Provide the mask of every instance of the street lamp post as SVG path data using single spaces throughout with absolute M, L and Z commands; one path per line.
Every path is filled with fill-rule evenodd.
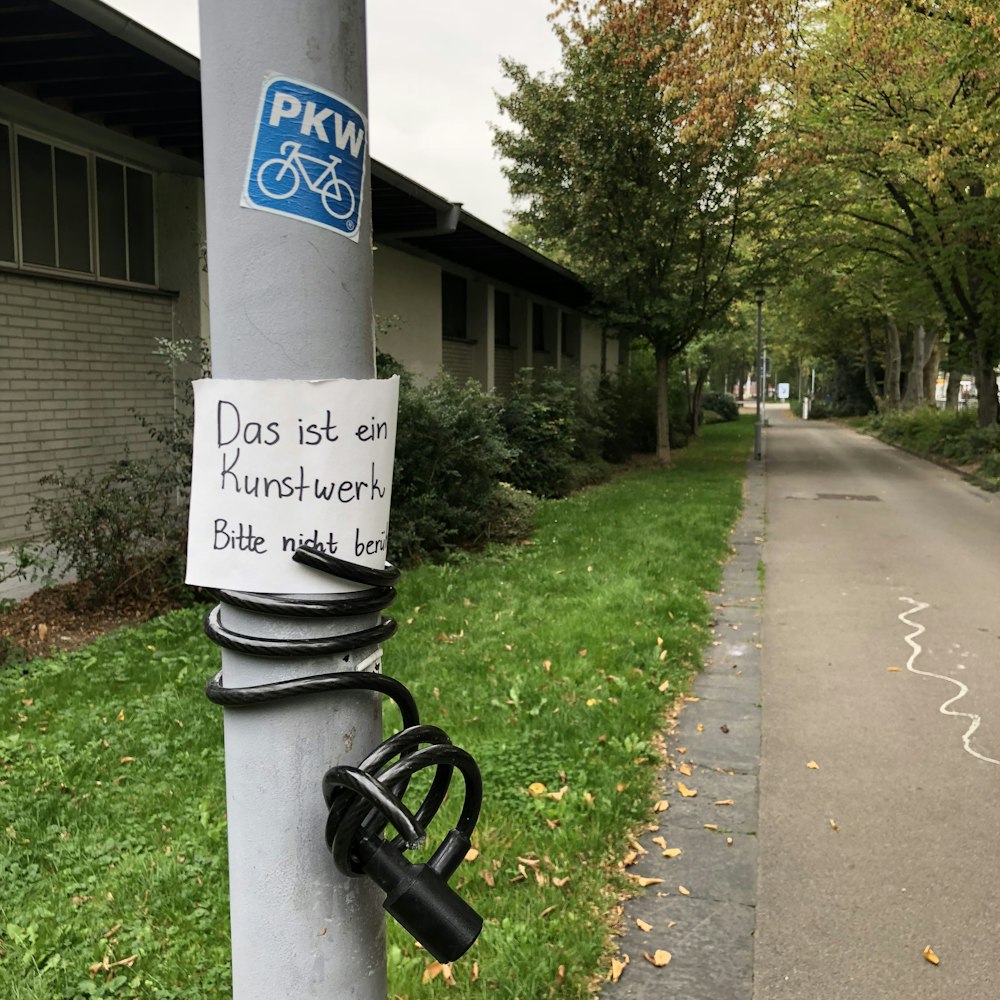
M 756 398 L 756 415 L 754 457 L 757 461 L 763 458 L 762 440 L 763 423 L 762 404 L 762 394 L 764 382 L 762 339 L 762 306 L 764 298 L 764 290 L 761 286 L 755 290 L 755 298 L 757 309 L 756 381 L 757 385 Z

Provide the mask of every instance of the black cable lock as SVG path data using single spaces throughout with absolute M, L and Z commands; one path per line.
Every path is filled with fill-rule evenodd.
M 453 962 L 470 948 L 482 929 L 482 919 L 447 883 L 466 855 L 482 803 L 482 779 L 474 759 L 436 726 L 420 725 L 418 709 L 409 690 L 396 679 L 367 670 L 342 671 L 240 688 L 224 688 L 221 669 L 206 685 L 209 700 L 232 709 L 308 694 L 350 690 L 374 690 L 392 699 L 400 710 L 404 729 L 382 743 L 356 766 L 332 766 L 323 777 L 322 790 L 328 810 L 325 837 L 337 868 L 348 877 L 370 876 L 386 894 L 384 908 L 440 962 Z M 380 612 L 394 601 L 399 571 L 389 563 L 383 571 L 353 564 L 306 546 L 298 548 L 292 559 L 367 589 L 355 592 L 317 597 L 254 594 L 225 590 L 217 592 L 220 602 L 205 619 L 205 632 L 217 645 L 251 655 L 276 658 L 328 655 L 376 646 L 397 632 L 396 621 L 383 615 L 376 626 L 341 635 L 315 638 L 275 639 L 246 636 L 228 629 L 220 621 L 221 604 L 270 615 L 299 618 L 340 617 Z M 463 776 L 465 795 L 458 822 L 425 864 L 412 864 L 403 853 L 423 845 L 427 828 L 446 798 L 455 769 Z M 435 772 L 428 791 L 414 813 L 402 801 L 410 780 L 418 771 L 433 767 Z M 398 833 L 391 841 L 382 835 L 390 823 Z

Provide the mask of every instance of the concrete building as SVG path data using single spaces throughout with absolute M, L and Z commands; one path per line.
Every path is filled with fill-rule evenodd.
M 70 472 L 105 467 L 129 448 L 137 456 L 150 444 L 135 414 L 161 418 L 173 409 L 172 387 L 153 354 L 159 341 L 208 340 L 207 270 L 212 260 L 205 243 L 199 60 L 96 0 L 22 0 L 0 6 L 0 470 L 0 550 L 25 537 L 25 520 L 41 476 L 61 466 Z M 553 366 L 587 379 L 618 364 L 618 348 L 585 313 L 587 291 L 572 273 L 377 161 L 371 165 L 377 344 L 419 376 L 428 378 L 443 370 L 503 394 L 521 367 Z

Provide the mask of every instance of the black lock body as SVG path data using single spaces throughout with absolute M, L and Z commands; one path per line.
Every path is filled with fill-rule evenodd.
M 424 864 L 411 864 L 391 842 L 382 840 L 362 864 L 363 870 L 387 894 L 383 905 L 386 911 L 437 960 L 444 963 L 455 961 L 467 952 L 481 932 L 483 920 L 449 885 L 446 879 L 433 866 L 434 861 Z M 448 840 L 458 837 L 466 841 L 462 856 L 468 849 L 468 840 L 452 829 Z

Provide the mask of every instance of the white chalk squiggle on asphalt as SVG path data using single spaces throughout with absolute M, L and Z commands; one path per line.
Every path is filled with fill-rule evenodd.
M 950 706 L 965 696 L 969 690 L 966 684 L 951 677 L 917 669 L 914 663 L 923 650 L 921 645 L 914 640 L 926 630 L 924 626 L 911 620 L 907 616 L 920 612 L 931 605 L 905 596 L 899 599 L 914 606 L 901 614 L 897 618 L 915 630 L 904 637 L 912 651 L 906 665 L 908 671 L 922 676 L 935 678 L 952 683 L 959 688 L 959 692 L 941 705 L 939 710 L 941 714 L 970 719 L 970 724 L 963 736 L 964 747 L 967 752 L 978 759 L 989 763 L 1000 764 L 1000 760 L 992 758 L 980 753 L 971 746 L 971 739 L 981 723 L 981 717 L 977 714 L 950 710 Z

